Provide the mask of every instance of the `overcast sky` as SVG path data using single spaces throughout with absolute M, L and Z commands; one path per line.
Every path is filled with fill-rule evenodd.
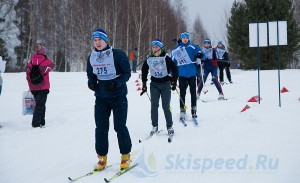
M 207 31 L 210 37 L 209 37 L 212 41 L 214 45 L 217 41 L 223 39 L 223 35 L 222 37 L 219 30 L 219 24 L 222 23 L 222 17 L 226 16 L 225 15 L 225 12 L 230 12 L 231 7 L 234 0 L 183 0 L 185 7 L 186 5 L 188 16 L 187 14 L 189 25 L 192 25 L 193 22 L 198 13 L 199 15 L 204 27 Z

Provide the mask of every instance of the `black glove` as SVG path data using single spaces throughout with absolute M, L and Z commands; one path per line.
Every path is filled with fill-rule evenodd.
M 116 91 L 119 87 L 118 83 L 114 81 L 106 85 L 107 90 L 111 92 Z
M 176 90 L 177 85 L 176 82 L 171 82 L 171 89 L 172 91 Z
M 146 83 L 143 83 L 142 92 L 140 94 L 141 97 L 146 91 L 147 93 L 147 88 Z
M 96 83 L 98 82 L 94 83 L 89 83 L 88 86 L 90 90 L 95 91 L 96 91 L 99 85 Z
M 197 58 L 201 59 L 203 57 L 203 53 L 199 52 L 194 56 Z

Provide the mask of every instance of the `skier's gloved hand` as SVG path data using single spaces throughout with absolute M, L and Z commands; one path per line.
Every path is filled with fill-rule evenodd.
M 205 62 L 209 62 L 209 59 L 207 57 L 205 60 L 201 60 L 201 64 L 204 64 Z
M 111 92 L 116 91 L 119 87 L 118 83 L 114 81 L 106 85 L 107 90 Z
M 147 88 L 146 83 L 143 83 L 142 92 L 140 94 L 141 97 L 146 91 L 147 93 Z
M 95 91 L 96 91 L 99 85 L 96 83 L 98 82 L 94 83 L 88 83 L 88 86 L 90 90 Z
M 176 90 L 177 85 L 176 82 L 171 82 L 171 89 L 172 91 Z
M 195 58 L 197 58 L 201 59 L 204 55 L 203 53 L 199 52 L 195 55 Z

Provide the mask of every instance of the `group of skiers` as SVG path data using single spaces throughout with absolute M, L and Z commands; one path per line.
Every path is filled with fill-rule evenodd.
M 158 131 L 158 114 L 159 100 L 161 97 L 162 105 L 166 121 L 166 126 L 169 137 L 174 135 L 173 123 L 170 103 L 171 101 L 171 90 L 178 92 L 180 100 L 180 120 L 185 120 L 186 116 L 186 109 L 185 101 L 186 91 L 189 86 L 191 98 L 191 113 L 193 119 L 197 119 L 197 93 L 199 96 L 209 73 L 212 75 L 212 80 L 219 92 L 219 100 L 224 99 L 222 87 L 218 80 L 217 68 L 218 66 L 218 60 L 224 60 L 225 64 L 228 60 L 228 55 L 222 42 L 219 43 L 217 48 L 212 48 L 209 38 L 205 40 L 203 50 L 197 45 L 190 43 L 190 36 L 188 32 L 182 32 L 178 41 L 178 45 L 174 48 L 170 55 L 165 52 L 163 41 L 155 38 L 151 43 L 151 53 L 144 62 L 142 68 L 142 79 L 143 85 L 141 95 L 148 92 L 147 81 L 150 72 L 150 83 L 151 119 L 153 128 L 150 133 L 151 136 Z M 94 116 L 96 125 L 95 134 L 95 148 L 99 160 L 97 164 L 97 170 L 101 170 L 105 168 L 107 164 L 107 157 L 109 144 L 108 137 L 110 112 L 113 112 L 114 129 L 117 134 L 121 160 L 120 169 L 127 169 L 130 164 L 130 154 L 132 146 L 130 135 L 126 125 L 128 109 L 128 102 L 126 96 L 128 92 L 126 82 L 131 78 L 131 70 L 128 56 L 121 50 L 113 48 L 108 44 L 108 37 L 106 33 L 103 29 L 97 29 L 92 33 L 92 37 L 94 48 L 87 59 L 87 68 L 88 88 L 94 92 L 95 100 Z M 32 124 L 33 127 L 43 127 L 45 124 L 45 113 L 47 96 L 50 87 L 49 78 L 49 72 L 54 69 L 54 64 L 46 55 L 46 48 L 38 43 L 35 47 L 35 53 L 27 66 L 27 79 L 30 90 L 33 94 L 36 101 L 36 107 L 33 115 Z M 33 84 L 31 80 L 34 65 L 39 67 L 44 79 L 39 84 Z M 136 59 L 136 54 L 131 56 L 130 60 Z M 179 82 L 179 93 L 177 89 L 177 79 Z M 203 66 L 203 73 L 199 74 L 202 68 Z M 134 72 L 136 72 L 136 62 L 135 65 Z
M 142 68 L 142 80 L 143 84 L 141 96 L 146 92 L 151 102 L 151 119 L 153 128 L 150 133 L 151 136 L 158 131 L 158 110 L 160 97 L 162 101 L 162 106 L 165 116 L 167 131 L 170 137 L 174 135 L 173 122 L 170 103 L 171 101 L 171 90 L 177 90 L 177 80 L 179 80 L 180 100 L 180 119 L 185 121 L 186 111 L 185 102 L 186 90 L 189 85 L 191 97 L 191 111 L 193 119 L 197 119 L 197 93 L 200 94 L 209 73 L 211 73 L 215 84 L 219 92 L 219 100 L 224 99 L 222 88 L 218 80 L 217 70 L 218 66 L 218 60 L 226 60 L 227 53 L 222 43 L 217 49 L 211 47 L 211 43 L 209 39 L 205 40 L 203 51 L 197 45 L 190 43 L 190 36 L 188 32 L 182 32 L 178 44 L 172 51 L 170 56 L 166 54 L 163 42 L 158 39 L 154 39 L 151 43 L 151 53 L 144 62 Z M 126 126 L 128 106 L 126 97 L 127 93 L 127 88 L 126 83 L 129 79 L 131 75 L 130 65 L 127 57 L 123 51 L 113 48 L 108 45 L 108 38 L 106 32 L 102 29 L 98 29 L 92 35 L 95 48 L 87 60 L 87 65 L 88 87 L 95 92 L 96 99 L 95 106 L 96 138 L 96 150 L 99 160 L 97 166 L 97 170 L 102 170 L 107 164 L 108 142 L 109 118 L 112 110 L 114 115 L 114 128 L 117 133 L 121 158 L 121 163 L 120 168 L 125 169 L 129 167 L 130 161 L 130 154 L 132 145 L 130 135 Z M 147 84 L 149 72 L 150 74 L 150 95 L 149 97 Z M 199 79 L 200 68 L 202 64 L 204 72 Z M 130 55 L 130 60 L 135 60 L 135 55 Z M 132 71 L 136 73 L 136 62 Z M 197 75 L 199 81 L 197 87 Z

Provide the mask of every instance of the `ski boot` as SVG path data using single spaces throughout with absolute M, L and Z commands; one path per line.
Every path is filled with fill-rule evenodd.
M 219 94 L 218 100 L 225 100 L 225 98 L 223 94 Z
M 186 110 L 183 108 L 181 108 L 180 111 L 180 120 L 185 120 Z
M 120 168 L 123 169 L 127 169 L 129 166 L 131 161 L 130 158 L 130 154 L 129 153 L 127 154 L 122 154 L 121 157 L 121 161 Z
M 107 156 L 103 156 L 97 155 L 99 159 L 96 169 L 99 171 L 105 168 L 107 164 Z
M 156 126 L 154 127 L 153 127 L 150 133 L 151 137 L 154 133 L 158 132 L 158 127 Z
M 174 129 L 171 127 L 167 127 L 168 135 L 170 136 L 174 135 Z
M 192 113 L 192 117 L 193 119 L 197 119 L 197 113 L 196 115 L 197 110 L 197 106 L 192 106 L 191 113 Z

